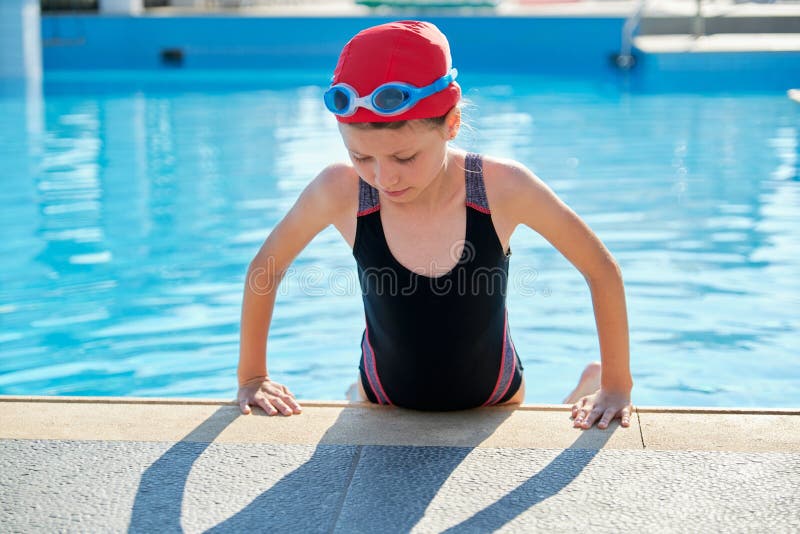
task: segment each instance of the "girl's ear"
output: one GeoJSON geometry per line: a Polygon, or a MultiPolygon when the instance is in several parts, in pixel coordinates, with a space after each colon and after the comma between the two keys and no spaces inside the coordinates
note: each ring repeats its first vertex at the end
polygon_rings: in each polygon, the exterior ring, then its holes
{"type": "Polygon", "coordinates": [[[446,135],[447,140],[451,140],[455,138],[460,130],[461,122],[461,112],[459,106],[454,106],[448,113],[445,119],[446,135]]]}

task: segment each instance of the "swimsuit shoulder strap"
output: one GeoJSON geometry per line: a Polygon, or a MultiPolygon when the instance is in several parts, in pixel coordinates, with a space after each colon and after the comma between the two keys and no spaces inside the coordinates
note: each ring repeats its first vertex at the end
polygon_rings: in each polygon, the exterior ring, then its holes
{"type": "Polygon", "coordinates": [[[466,201],[468,206],[484,213],[490,213],[483,177],[482,158],[480,154],[472,153],[467,153],[465,160],[466,201]]]}
{"type": "Polygon", "coordinates": [[[380,207],[378,191],[359,177],[359,199],[358,216],[362,216],[377,211],[380,207]]]}

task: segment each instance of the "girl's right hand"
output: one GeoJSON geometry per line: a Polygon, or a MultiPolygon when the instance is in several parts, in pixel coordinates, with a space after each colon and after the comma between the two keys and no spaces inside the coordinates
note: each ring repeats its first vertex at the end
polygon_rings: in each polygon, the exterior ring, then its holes
{"type": "Polygon", "coordinates": [[[269,416],[276,415],[279,411],[287,416],[301,413],[302,408],[287,387],[268,378],[263,378],[239,387],[237,398],[241,412],[246,415],[251,413],[251,406],[260,406],[269,416]]]}

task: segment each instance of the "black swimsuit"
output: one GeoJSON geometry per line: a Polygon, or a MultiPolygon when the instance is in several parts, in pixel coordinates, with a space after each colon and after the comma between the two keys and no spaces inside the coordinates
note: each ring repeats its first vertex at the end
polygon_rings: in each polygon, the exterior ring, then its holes
{"type": "Polygon", "coordinates": [[[523,368],[512,341],[507,321],[506,292],[510,251],[505,253],[493,225],[484,187],[481,156],[468,153],[465,163],[466,209],[466,233],[462,256],[454,268],[445,275],[433,278],[413,272],[398,262],[389,250],[382,227],[378,190],[359,179],[359,207],[353,253],[356,258],[365,309],[366,327],[362,336],[360,368],[361,381],[370,401],[421,410],[458,410],[501,403],[511,398],[520,387],[523,368]]]}

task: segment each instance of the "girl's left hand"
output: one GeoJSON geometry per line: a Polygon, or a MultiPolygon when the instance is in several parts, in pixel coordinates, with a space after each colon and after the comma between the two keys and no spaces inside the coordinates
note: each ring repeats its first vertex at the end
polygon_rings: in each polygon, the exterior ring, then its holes
{"type": "Polygon", "coordinates": [[[626,392],[613,392],[600,389],[596,393],[582,397],[572,408],[573,426],[588,429],[599,419],[598,428],[605,429],[612,420],[618,417],[621,419],[621,426],[629,427],[633,407],[630,401],[630,394],[626,392]]]}

